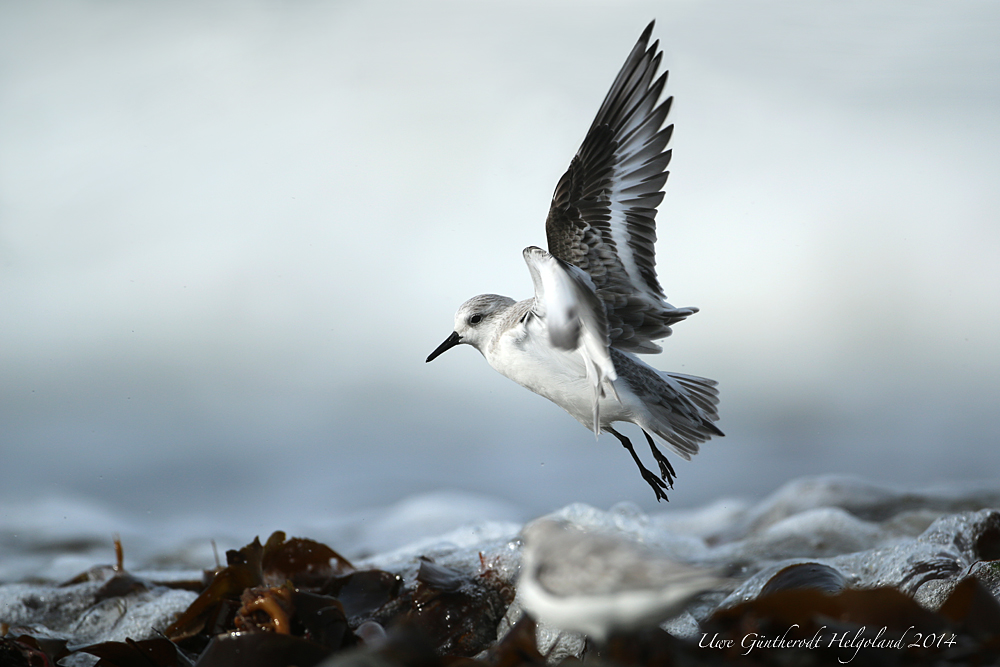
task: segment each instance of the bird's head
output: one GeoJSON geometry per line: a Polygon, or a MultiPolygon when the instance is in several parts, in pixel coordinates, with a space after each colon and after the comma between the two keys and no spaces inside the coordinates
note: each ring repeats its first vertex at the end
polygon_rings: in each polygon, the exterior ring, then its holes
{"type": "Polygon", "coordinates": [[[455,328],[451,335],[429,355],[426,361],[431,361],[449,349],[460,344],[469,344],[482,352],[485,344],[490,340],[503,312],[516,302],[511,298],[493,294],[485,294],[471,298],[461,305],[455,316],[455,328]]]}

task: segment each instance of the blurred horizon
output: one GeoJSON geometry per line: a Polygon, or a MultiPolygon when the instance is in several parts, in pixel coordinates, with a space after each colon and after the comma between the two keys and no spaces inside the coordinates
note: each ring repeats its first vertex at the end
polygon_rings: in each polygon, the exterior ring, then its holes
{"type": "Polygon", "coordinates": [[[802,474],[845,473],[907,487],[996,481],[1000,463],[1000,349],[1000,159],[1000,5],[985,3],[677,2],[615,4],[401,3],[6,3],[0,7],[0,386],[0,457],[7,471],[0,499],[80,498],[142,517],[323,515],[391,505],[408,496],[454,489],[501,500],[532,516],[577,500],[605,508],[625,499],[647,510],[694,507],[728,495],[757,499],[802,474]],[[672,456],[679,477],[668,503],[659,505],[616,439],[591,435],[560,409],[498,375],[472,350],[462,346],[427,365],[424,358],[451,332],[454,310],[475,293],[532,295],[521,248],[543,244],[548,200],[637,36],[653,17],[670,79],[673,162],[658,220],[658,273],[672,304],[702,308],[645,360],[655,367],[719,380],[723,432],[689,463],[672,456]]]}

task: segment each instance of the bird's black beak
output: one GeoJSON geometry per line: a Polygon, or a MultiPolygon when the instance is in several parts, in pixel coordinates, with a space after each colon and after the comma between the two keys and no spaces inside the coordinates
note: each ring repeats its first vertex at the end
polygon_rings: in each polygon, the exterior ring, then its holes
{"type": "Polygon", "coordinates": [[[456,332],[452,332],[452,334],[441,344],[427,357],[426,362],[429,362],[433,360],[449,349],[461,343],[461,336],[456,332]]]}

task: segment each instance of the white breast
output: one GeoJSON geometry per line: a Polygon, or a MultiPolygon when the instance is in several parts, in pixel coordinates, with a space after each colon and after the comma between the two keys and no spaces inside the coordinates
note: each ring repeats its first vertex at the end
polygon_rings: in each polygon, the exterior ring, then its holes
{"type": "MultiPolygon", "coordinates": [[[[484,355],[494,369],[524,387],[556,403],[589,429],[593,420],[592,410],[593,392],[587,381],[583,359],[579,352],[561,350],[549,344],[548,335],[543,322],[536,318],[529,318],[526,324],[522,323],[503,332],[496,343],[488,348],[484,355]]],[[[628,418],[627,411],[609,390],[608,395],[601,399],[600,408],[601,424],[605,425],[628,418]]],[[[623,382],[615,381],[616,390],[621,394],[623,382]]],[[[625,396],[620,396],[625,403],[629,403],[625,396]]]]}

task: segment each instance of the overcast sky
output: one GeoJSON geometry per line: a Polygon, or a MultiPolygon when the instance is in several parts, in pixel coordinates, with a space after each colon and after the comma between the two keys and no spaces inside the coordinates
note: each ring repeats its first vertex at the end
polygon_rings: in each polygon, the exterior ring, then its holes
{"type": "Polygon", "coordinates": [[[180,513],[221,509],[330,512],[389,503],[415,493],[454,488],[500,498],[535,514],[578,500],[605,507],[622,499],[657,506],[626,452],[608,435],[598,441],[562,410],[496,374],[472,348],[459,347],[427,366],[424,357],[449,334],[457,305],[475,293],[532,294],[521,248],[544,243],[544,220],[553,187],[575,152],[617,70],[647,22],[655,17],[675,100],[672,172],[658,218],[659,278],[674,305],[701,307],[648,363],[721,381],[723,439],[714,440],[690,463],[679,463],[671,507],[697,505],[725,495],[761,496],[795,475],[843,471],[905,486],[992,479],[1000,466],[1000,353],[1000,6],[993,2],[683,2],[3,3],[0,8],[0,448],[5,470],[1,495],[92,499],[129,510],[180,513]]]}

